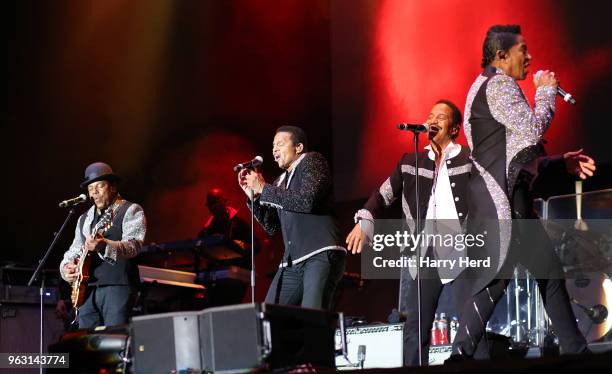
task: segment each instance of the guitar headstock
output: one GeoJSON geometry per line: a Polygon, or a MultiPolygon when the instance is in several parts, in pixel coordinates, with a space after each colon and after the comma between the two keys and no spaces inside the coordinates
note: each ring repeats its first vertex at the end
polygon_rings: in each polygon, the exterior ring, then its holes
{"type": "Polygon", "coordinates": [[[106,211],[102,216],[96,225],[94,232],[96,234],[103,234],[111,228],[113,222],[114,216],[114,209],[110,208],[106,210],[106,211]]]}

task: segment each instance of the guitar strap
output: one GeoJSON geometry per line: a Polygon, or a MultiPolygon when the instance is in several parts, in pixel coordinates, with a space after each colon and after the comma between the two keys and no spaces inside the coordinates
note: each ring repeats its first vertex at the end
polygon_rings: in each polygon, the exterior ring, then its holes
{"type": "MultiPolygon", "coordinates": [[[[87,216],[87,212],[86,212],[80,216],[78,224],[79,228],[79,233],[81,237],[82,241],[82,243],[85,243],[86,239],[85,235],[83,233],[83,229],[85,220],[87,216]]],[[[123,205],[127,205],[124,210],[128,210],[126,209],[132,204],[125,204],[125,202],[124,202],[119,205],[119,209],[116,207],[113,208],[117,210],[124,208],[123,205]]],[[[117,213],[116,211],[115,214],[117,213]]]]}

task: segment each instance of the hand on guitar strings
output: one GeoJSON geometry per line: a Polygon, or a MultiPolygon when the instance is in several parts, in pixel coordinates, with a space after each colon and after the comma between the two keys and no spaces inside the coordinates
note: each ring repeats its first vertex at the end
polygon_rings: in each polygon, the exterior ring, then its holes
{"type": "Polygon", "coordinates": [[[77,271],[77,267],[76,263],[66,263],[63,268],[63,272],[65,277],[68,282],[72,282],[76,279],[78,275],[77,271]]]}

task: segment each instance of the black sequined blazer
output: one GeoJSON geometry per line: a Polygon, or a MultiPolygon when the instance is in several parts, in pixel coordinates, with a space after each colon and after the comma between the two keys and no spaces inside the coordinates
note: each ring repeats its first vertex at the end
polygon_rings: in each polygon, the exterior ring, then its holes
{"type": "Polygon", "coordinates": [[[309,152],[302,155],[292,173],[284,172],[271,184],[266,184],[260,197],[256,199],[252,207],[257,220],[268,234],[272,235],[280,229],[282,233],[285,247],[285,252],[280,267],[289,266],[301,262],[318,253],[329,250],[338,250],[345,251],[341,244],[333,206],[333,199],[332,178],[328,164],[322,154],[315,152],[309,152]]]}

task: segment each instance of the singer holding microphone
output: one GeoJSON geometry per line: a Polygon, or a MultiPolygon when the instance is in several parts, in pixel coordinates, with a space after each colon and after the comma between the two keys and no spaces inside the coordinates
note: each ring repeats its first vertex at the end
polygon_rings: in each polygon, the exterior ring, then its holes
{"type": "Polygon", "coordinates": [[[282,261],[268,291],[265,302],[274,304],[299,305],[305,307],[327,309],[331,307],[334,291],[343,274],[345,266],[346,250],[341,244],[333,206],[332,178],[327,161],[319,152],[308,152],[306,135],[301,128],[294,126],[281,126],[276,131],[273,142],[273,158],[283,172],[273,183],[267,183],[260,172],[253,168],[243,168],[238,175],[238,183],[249,198],[254,192],[254,202],[248,201],[249,208],[253,209],[256,219],[270,236],[281,230],[285,248],[282,261]]]}
{"type": "Polygon", "coordinates": [[[533,82],[536,88],[535,107],[530,106],[517,82],[526,78],[532,57],[518,25],[496,25],[488,29],[483,45],[482,72],[475,80],[468,93],[464,115],[465,134],[472,153],[473,168],[468,187],[468,232],[486,234],[485,246],[477,252],[468,250],[469,259],[491,256],[491,268],[469,268],[470,292],[460,314],[460,325],[453,344],[453,354],[449,360],[458,361],[473,358],[477,347],[484,336],[486,325],[498,301],[502,296],[516,265],[523,264],[537,280],[546,310],[552,322],[563,353],[579,353],[589,351],[586,342],[578,328],[570,305],[561,264],[544,229],[534,213],[531,186],[538,173],[545,169],[566,171],[582,178],[592,176],[595,168],[593,160],[579,151],[556,157],[545,157],[542,139],[552,120],[555,110],[555,99],[558,92],[558,81],[553,72],[545,71],[534,77],[533,82]]]}
{"type": "Polygon", "coordinates": [[[79,309],[78,318],[79,328],[93,328],[99,326],[109,326],[128,323],[132,297],[139,283],[138,265],[131,259],[139,253],[146,233],[146,221],[144,211],[140,205],[127,201],[121,197],[118,191],[119,178],[108,164],[96,161],[85,169],[85,179],[79,187],[87,190],[89,198],[94,202],[93,206],[80,216],[77,222],[74,239],[71,246],[65,253],[59,268],[62,278],[72,284],[77,277],[77,266],[82,247],[92,252],[88,286],[84,303],[79,309]],[[104,232],[103,237],[95,237],[91,235],[92,230],[101,218],[108,210],[112,210],[112,225],[104,232]]]}

